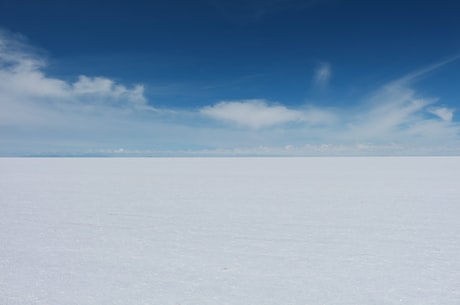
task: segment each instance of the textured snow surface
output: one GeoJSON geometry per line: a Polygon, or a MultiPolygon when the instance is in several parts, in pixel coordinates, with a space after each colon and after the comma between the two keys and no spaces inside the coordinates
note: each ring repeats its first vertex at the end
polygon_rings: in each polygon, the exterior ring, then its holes
{"type": "Polygon", "coordinates": [[[412,304],[460,305],[460,157],[364,158],[233,158],[69,159],[0,159],[0,305],[267,305],[412,304]]]}

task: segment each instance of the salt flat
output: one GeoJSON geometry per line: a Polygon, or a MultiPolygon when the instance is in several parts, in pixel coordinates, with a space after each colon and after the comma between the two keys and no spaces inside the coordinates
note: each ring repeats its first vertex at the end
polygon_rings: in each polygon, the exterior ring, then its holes
{"type": "Polygon", "coordinates": [[[203,305],[376,304],[459,305],[460,299],[460,157],[371,157],[349,158],[171,158],[123,159],[48,159],[0,158],[0,305],[140,305],[203,305]]]}

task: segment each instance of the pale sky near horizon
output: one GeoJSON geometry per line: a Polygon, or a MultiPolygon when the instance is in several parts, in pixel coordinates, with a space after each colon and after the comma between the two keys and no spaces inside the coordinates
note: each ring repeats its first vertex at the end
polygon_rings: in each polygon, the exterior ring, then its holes
{"type": "Polygon", "coordinates": [[[456,111],[460,105],[460,3],[455,1],[307,0],[230,0],[114,1],[0,0],[0,155],[81,154],[98,154],[208,151],[229,153],[261,154],[343,153],[377,154],[381,153],[456,154],[460,152],[460,119],[456,111]]]}

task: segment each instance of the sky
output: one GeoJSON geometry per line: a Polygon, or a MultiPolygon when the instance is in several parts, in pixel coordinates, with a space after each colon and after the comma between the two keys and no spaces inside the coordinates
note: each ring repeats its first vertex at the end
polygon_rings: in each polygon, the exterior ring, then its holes
{"type": "Polygon", "coordinates": [[[402,154],[460,154],[460,117],[457,112],[460,107],[460,1],[353,0],[198,0],[142,1],[0,0],[0,156],[48,155],[158,155],[195,154],[219,155],[402,154]]]}

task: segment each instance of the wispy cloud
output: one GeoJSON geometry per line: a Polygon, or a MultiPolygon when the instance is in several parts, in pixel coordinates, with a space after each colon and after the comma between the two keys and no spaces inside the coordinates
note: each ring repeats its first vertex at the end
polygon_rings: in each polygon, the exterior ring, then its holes
{"type": "Polygon", "coordinates": [[[449,60],[435,64],[392,81],[373,92],[361,105],[360,109],[355,110],[355,113],[347,123],[345,137],[349,139],[354,138],[362,141],[387,142],[392,141],[402,143],[430,143],[435,145],[441,142],[459,144],[460,128],[459,124],[453,121],[455,109],[435,106],[440,100],[435,97],[428,97],[420,95],[412,86],[416,81],[437,69],[453,61],[449,60]]]}
{"type": "Polygon", "coordinates": [[[455,110],[456,109],[451,108],[441,107],[432,107],[428,109],[428,113],[429,112],[437,116],[443,120],[447,122],[452,122],[455,110]]]}
{"type": "Polygon", "coordinates": [[[460,59],[460,54],[456,54],[456,55],[435,63],[422,68],[412,72],[402,77],[397,79],[389,84],[395,86],[399,85],[401,86],[403,85],[408,86],[427,76],[431,73],[443,67],[460,59]]]}
{"type": "MultiPolygon", "coordinates": [[[[105,148],[109,151],[119,151],[120,146],[124,148],[124,152],[141,148],[149,152],[156,150],[185,150],[206,148],[218,152],[245,152],[283,154],[323,153],[350,154],[354,152],[371,153],[393,151],[400,153],[414,151],[414,146],[426,153],[437,151],[455,151],[455,147],[460,147],[460,125],[455,119],[455,109],[444,105],[439,106],[438,98],[422,96],[414,87],[417,80],[454,61],[457,57],[435,64],[392,81],[378,88],[350,106],[331,108],[308,105],[293,107],[263,99],[229,100],[202,107],[195,111],[189,110],[153,109],[148,102],[142,85],[124,85],[104,76],[93,77],[82,74],[72,82],[47,75],[46,62],[39,52],[31,47],[19,36],[0,30],[0,152],[11,151],[22,151],[60,149],[80,150],[105,148]],[[424,151],[421,147],[431,148],[424,151]]],[[[330,64],[323,64],[317,71],[315,79],[322,86],[326,85],[331,76],[330,64]]]]}
{"type": "Polygon", "coordinates": [[[319,88],[325,88],[328,84],[330,80],[332,75],[332,71],[330,63],[324,62],[322,62],[315,71],[314,80],[315,86],[319,88]]]}

